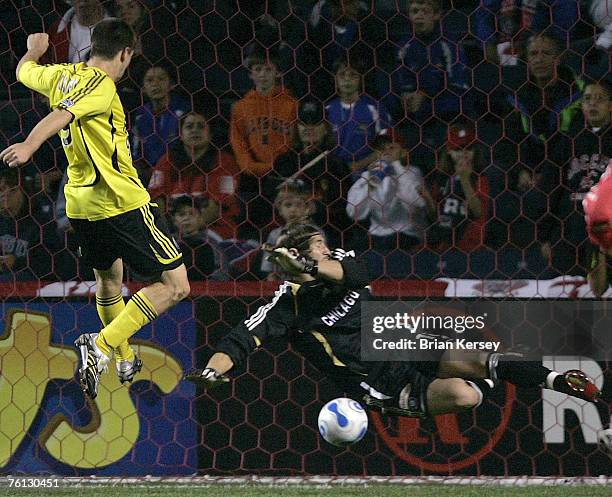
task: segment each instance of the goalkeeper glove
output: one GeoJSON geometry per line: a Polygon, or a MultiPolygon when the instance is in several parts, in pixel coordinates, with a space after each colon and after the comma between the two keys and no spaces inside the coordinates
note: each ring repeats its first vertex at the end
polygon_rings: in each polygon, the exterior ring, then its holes
{"type": "Polygon", "coordinates": [[[184,374],[184,379],[202,386],[207,389],[216,387],[222,384],[230,382],[230,380],[227,376],[219,373],[214,368],[205,368],[203,369],[192,369],[184,374]]]}
{"type": "Polygon", "coordinates": [[[295,275],[300,274],[308,274],[312,276],[316,276],[318,272],[318,263],[315,261],[302,255],[293,255],[288,249],[283,247],[277,248],[273,248],[268,245],[264,245],[263,249],[269,253],[267,260],[279,266],[279,267],[287,273],[295,275]]]}

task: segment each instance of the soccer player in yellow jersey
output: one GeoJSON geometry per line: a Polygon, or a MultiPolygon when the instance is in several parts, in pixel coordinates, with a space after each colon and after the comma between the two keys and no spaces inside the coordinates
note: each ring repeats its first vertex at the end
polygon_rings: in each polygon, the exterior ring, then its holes
{"type": "Polygon", "coordinates": [[[135,39],[131,28],[122,20],[111,18],[98,22],[92,33],[90,59],[85,63],[71,64],[39,65],[38,60],[48,49],[48,34],[31,34],[27,41],[27,51],[16,68],[17,79],[28,87],[48,97],[52,111],[33,129],[24,142],[13,144],[0,153],[0,158],[12,168],[27,163],[38,148],[52,135],[59,133],[69,163],[67,184],[65,188],[67,214],[77,237],[84,262],[94,268],[96,279],[96,301],[99,315],[104,326],[101,332],[82,334],[75,343],[81,354],[82,364],[79,371],[83,391],[92,398],[96,397],[100,377],[114,353],[118,376],[121,382],[130,382],[143,364],[128,344],[128,339],[142,327],[188,295],[190,289],[182,256],[158,209],[139,180],[131,159],[125,116],[115,85],[125,72],[132,58],[135,39]],[[153,284],[138,291],[125,305],[121,293],[124,262],[153,284]]]}

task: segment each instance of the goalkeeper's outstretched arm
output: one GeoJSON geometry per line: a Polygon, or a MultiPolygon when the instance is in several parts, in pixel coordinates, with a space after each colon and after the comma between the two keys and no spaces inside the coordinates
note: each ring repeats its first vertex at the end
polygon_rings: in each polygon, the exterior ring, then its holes
{"type": "Polygon", "coordinates": [[[324,243],[321,235],[313,236],[315,246],[318,241],[323,242],[324,250],[318,254],[312,249],[305,255],[292,248],[264,246],[264,250],[268,253],[267,259],[277,265],[295,281],[300,283],[315,279],[326,280],[350,289],[358,289],[367,286],[370,281],[368,266],[362,261],[356,259],[353,251],[347,252],[341,249],[330,251],[324,243]]]}
{"type": "Polygon", "coordinates": [[[222,339],[216,347],[216,351],[207,363],[205,369],[193,369],[185,374],[185,379],[195,382],[207,388],[214,387],[230,380],[225,374],[235,367],[240,368],[246,362],[247,356],[270,339],[286,337],[295,319],[294,303],[290,283],[283,283],[276,292],[271,302],[258,308],[256,312],[240,323],[227,335],[222,339]]]}
{"type": "Polygon", "coordinates": [[[185,379],[191,381],[204,387],[205,388],[213,388],[231,380],[225,374],[233,368],[234,363],[231,357],[227,354],[223,352],[216,352],[210,359],[204,369],[192,369],[185,374],[185,379]]]}

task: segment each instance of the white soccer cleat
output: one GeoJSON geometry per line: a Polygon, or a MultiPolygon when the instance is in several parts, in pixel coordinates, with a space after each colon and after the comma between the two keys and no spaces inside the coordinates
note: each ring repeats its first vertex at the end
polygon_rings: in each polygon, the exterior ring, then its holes
{"type": "Polygon", "coordinates": [[[75,342],[75,346],[79,349],[81,357],[81,366],[79,370],[79,374],[80,384],[83,392],[93,400],[97,395],[98,386],[100,381],[100,374],[107,371],[110,359],[100,351],[95,342],[98,335],[97,333],[86,334],[80,335],[75,342]]]}
{"type": "Polygon", "coordinates": [[[121,383],[129,382],[130,383],[133,381],[134,377],[142,368],[143,364],[141,359],[135,354],[133,361],[123,360],[115,363],[118,377],[121,383]]]}

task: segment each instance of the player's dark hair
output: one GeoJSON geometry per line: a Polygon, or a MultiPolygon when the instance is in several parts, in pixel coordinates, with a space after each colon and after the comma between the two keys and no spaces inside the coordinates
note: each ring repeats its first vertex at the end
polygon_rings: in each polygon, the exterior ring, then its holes
{"type": "Polygon", "coordinates": [[[99,57],[105,59],[112,59],[120,52],[126,48],[134,48],[135,44],[135,35],[131,27],[123,20],[116,18],[108,18],[99,22],[95,25],[91,35],[91,46],[90,57],[99,57]]]}
{"type": "Polygon", "coordinates": [[[300,252],[309,252],[310,240],[313,236],[319,235],[323,236],[321,229],[313,224],[296,222],[298,223],[291,223],[284,227],[276,243],[275,248],[279,248],[283,247],[289,249],[294,248],[300,252]]]}

